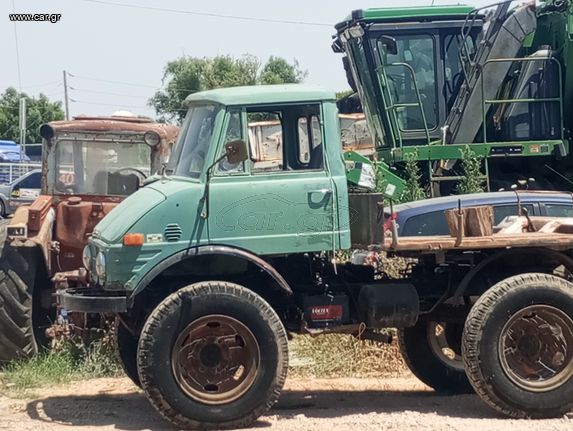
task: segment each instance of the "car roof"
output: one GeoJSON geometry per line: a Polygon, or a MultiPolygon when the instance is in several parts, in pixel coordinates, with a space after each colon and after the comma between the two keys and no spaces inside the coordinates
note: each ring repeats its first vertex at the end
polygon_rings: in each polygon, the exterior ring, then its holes
{"type": "Polygon", "coordinates": [[[242,105],[255,104],[259,105],[280,103],[299,102],[303,101],[306,102],[330,100],[335,101],[335,96],[334,92],[316,86],[301,84],[284,84],[282,85],[261,85],[232,87],[203,91],[191,94],[185,100],[187,104],[211,102],[218,103],[224,105],[242,105]]]}
{"type": "Polygon", "coordinates": [[[453,195],[435,198],[425,199],[396,205],[392,208],[396,213],[407,212],[413,214],[427,212],[429,208],[433,211],[449,209],[457,206],[460,199],[463,206],[467,206],[492,205],[508,203],[517,203],[518,198],[523,203],[540,202],[538,201],[550,202],[552,201],[557,202],[570,201],[573,205],[573,194],[569,192],[541,191],[507,191],[503,192],[498,192],[480,193],[461,195],[453,195]]]}

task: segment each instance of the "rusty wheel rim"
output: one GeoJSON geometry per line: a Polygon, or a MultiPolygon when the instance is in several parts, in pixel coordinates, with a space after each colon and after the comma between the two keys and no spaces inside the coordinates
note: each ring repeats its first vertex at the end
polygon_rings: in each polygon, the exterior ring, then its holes
{"type": "Polygon", "coordinates": [[[201,403],[213,405],[230,403],[241,397],[252,385],[256,377],[260,361],[260,352],[258,342],[246,325],[231,317],[223,315],[208,315],[195,320],[182,331],[175,342],[172,352],[172,366],[174,375],[178,384],[185,394],[201,403]]]}
{"type": "Polygon", "coordinates": [[[462,371],[464,367],[462,360],[460,343],[461,337],[461,331],[458,335],[459,328],[454,324],[449,324],[445,322],[437,322],[433,321],[428,323],[427,337],[430,347],[436,357],[443,363],[451,368],[462,371]]]}
{"type": "Polygon", "coordinates": [[[510,318],[502,330],[499,345],[499,353],[502,367],[504,372],[511,381],[523,389],[534,392],[546,392],[559,387],[569,380],[573,375],[573,319],[562,311],[554,307],[546,305],[533,305],[524,308],[510,318]]]}

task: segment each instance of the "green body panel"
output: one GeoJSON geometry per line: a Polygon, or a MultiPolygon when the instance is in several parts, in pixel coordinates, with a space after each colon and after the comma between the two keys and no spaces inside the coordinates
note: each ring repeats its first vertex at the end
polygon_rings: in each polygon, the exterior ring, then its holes
{"type": "MultiPolygon", "coordinates": [[[[415,7],[393,8],[375,8],[356,11],[354,16],[359,16],[365,20],[377,22],[407,20],[418,21],[429,18],[450,19],[463,19],[474,9],[472,6],[460,5],[455,5],[451,6],[433,6],[415,7]]],[[[350,14],[343,22],[351,21],[354,18],[350,14]]]]}
{"type": "Polygon", "coordinates": [[[107,268],[105,279],[96,280],[107,289],[133,290],[150,271],[170,256],[203,245],[221,245],[238,248],[262,256],[311,252],[331,251],[350,248],[350,214],[346,175],[340,139],[338,112],[333,93],[304,86],[262,86],[219,90],[194,94],[187,99],[190,104],[216,103],[223,106],[214,122],[214,131],[203,171],[196,179],[177,176],[165,177],[149,184],[118,205],[96,228],[90,243],[93,255],[101,252],[106,256],[107,268]],[[243,172],[229,174],[213,172],[210,179],[207,205],[203,200],[208,166],[212,164],[223,151],[225,142],[226,112],[257,104],[262,106],[304,104],[320,102],[323,135],[324,169],[251,173],[250,167],[243,172]],[[122,245],[123,238],[126,233],[139,233],[144,235],[145,243],[138,247],[122,245]],[[180,233],[179,239],[168,238],[167,232],[175,226],[180,233]]]}
{"type": "Polygon", "coordinates": [[[414,146],[409,146],[380,152],[384,159],[390,163],[404,161],[406,154],[415,154],[418,160],[453,160],[462,158],[462,150],[469,145],[472,150],[477,156],[490,157],[529,157],[559,155],[568,153],[569,149],[569,141],[555,140],[557,141],[513,142],[494,143],[478,144],[474,143],[470,144],[458,144],[442,145],[439,143],[434,143],[430,145],[414,146]]]}

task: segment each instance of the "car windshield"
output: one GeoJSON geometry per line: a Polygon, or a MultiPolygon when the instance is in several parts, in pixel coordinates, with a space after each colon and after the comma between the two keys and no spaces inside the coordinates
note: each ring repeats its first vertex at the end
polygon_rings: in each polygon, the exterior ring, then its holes
{"type": "Polygon", "coordinates": [[[170,171],[179,176],[198,178],[204,166],[210,143],[211,143],[215,120],[220,107],[216,105],[204,105],[191,107],[187,114],[175,148],[175,153],[170,159],[170,171]]]}
{"type": "Polygon", "coordinates": [[[58,194],[127,195],[133,193],[150,173],[151,151],[150,147],[143,142],[139,143],[120,143],[105,141],[61,140],[56,143],[56,174],[54,191],[58,194]]]}

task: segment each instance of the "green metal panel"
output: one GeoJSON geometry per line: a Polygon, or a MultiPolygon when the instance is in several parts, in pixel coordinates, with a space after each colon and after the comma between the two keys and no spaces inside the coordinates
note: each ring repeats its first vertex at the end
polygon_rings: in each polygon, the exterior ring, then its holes
{"type": "Polygon", "coordinates": [[[353,14],[346,17],[340,24],[354,20],[365,21],[388,22],[408,20],[413,21],[420,21],[434,18],[442,20],[451,19],[465,19],[468,13],[475,9],[474,7],[465,5],[454,5],[452,6],[433,6],[390,8],[374,8],[357,11],[353,14]]]}
{"type": "Polygon", "coordinates": [[[479,156],[490,157],[530,157],[568,154],[569,148],[569,141],[554,140],[556,141],[529,141],[486,143],[456,144],[442,145],[438,142],[431,145],[413,146],[408,146],[391,150],[383,150],[378,153],[387,163],[392,163],[402,161],[405,159],[406,154],[415,154],[418,160],[458,160],[462,158],[461,154],[462,150],[468,146],[479,156]]]}

